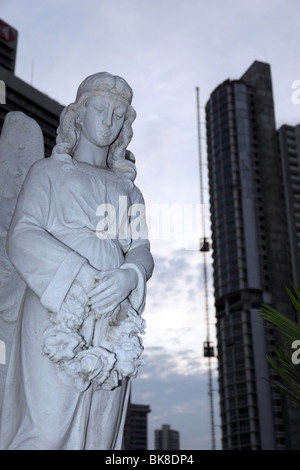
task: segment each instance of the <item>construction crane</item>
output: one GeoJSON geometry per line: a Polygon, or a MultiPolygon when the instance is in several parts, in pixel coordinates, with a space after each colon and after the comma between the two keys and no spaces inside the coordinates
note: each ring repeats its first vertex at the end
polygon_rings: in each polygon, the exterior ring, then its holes
{"type": "Polygon", "coordinates": [[[212,366],[211,362],[214,355],[214,349],[210,340],[210,328],[209,313],[208,290],[207,258],[207,254],[210,250],[209,242],[206,236],[205,217],[204,189],[203,186],[203,167],[201,147],[201,142],[200,99],[200,95],[199,88],[196,86],[197,112],[198,142],[199,160],[200,182],[200,201],[201,205],[202,237],[200,241],[200,251],[203,255],[203,265],[205,300],[206,324],[206,340],[204,343],[204,357],[206,357],[208,361],[208,382],[209,388],[210,410],[211,432],[212,450],[215,450],[215,432],[214,411],[212,371],[212,366]]]}

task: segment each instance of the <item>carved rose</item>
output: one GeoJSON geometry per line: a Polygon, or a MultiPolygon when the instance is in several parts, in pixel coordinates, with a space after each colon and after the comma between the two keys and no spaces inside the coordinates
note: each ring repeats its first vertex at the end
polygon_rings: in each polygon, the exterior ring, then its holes
{"type": "Polygon", "coordinates": [[[137,374],[138,368],[142,363],[139,358],[143,350],[142,341],[139,335],[144,334],[145,322],[130,305],[129,302],[124,301],[120,308],[116,309],[108,324],[104,320],[103,327],[104,334],[100,345],[90,345],[86,342],[87,336],[84,332],[84,322],[88,316],[93,320],[89,324],[92,329],[90,337],[93,337],[94,321],[101,322],[101,316],[86,309],[87,298],[80,284],[75,282],[71,288],[60,310],[57,314],[49,312],[50,324],[44,332],[44,344],[43,353],[59,366],[60,370],[68,377],[72,378],[78,391],[83,391],[93,382],[96,387],[111,390],[117,387],[121,381],[127,378],[134,378],[137,374]]]}
{"type": "Polygon", "coordinates": [[[49,358],[55,362],[59,362],[63,360],[68,360],[72,359],[75,355],[75,349],[82,345],[82,341],[79,335],[75,332],[56,331],[53,327],[49,327],[44,333],[44,344],[43,353],[49,356],[49,358]]]}
{"type": "Polygon", "coordinates": [[[62,329],[79,329],[88,314],[88,312],[85,308],[88,299],[85,293],[79,283],[74,282],[68,293],[65,300],[62,305],[59,314],[51,314],[50,319],[58,326],[62,329]]]}
{"type": "Polygon", "coordinates": [[[84,351],[78,352],[77,358],[80,363],[80,374],[84,376],[89,380],[91,380],[95,378],[102,383],[106,380],[116,361],[114,354],[101,347],[92,347],[84,351]]]}

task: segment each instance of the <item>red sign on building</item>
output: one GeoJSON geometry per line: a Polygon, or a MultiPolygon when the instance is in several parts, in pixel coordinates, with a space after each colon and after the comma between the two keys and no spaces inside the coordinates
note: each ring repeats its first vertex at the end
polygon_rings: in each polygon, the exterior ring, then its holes
{"type": "Polygon", "coordinates": [[[0,21],[0,37],[5,40],[7,41],[11,41],[15,39],[15,36],[13,32],[11,27],[1,20],[0,21]]]}

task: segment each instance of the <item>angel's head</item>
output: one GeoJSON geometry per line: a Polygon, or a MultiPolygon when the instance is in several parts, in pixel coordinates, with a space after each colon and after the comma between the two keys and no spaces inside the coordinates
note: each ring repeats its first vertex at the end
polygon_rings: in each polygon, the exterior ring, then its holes
{"type": "MultiPolygon", "coordinates": [[[[75,102],[66,107],[63,111],[60,117],[60,124],[57,131],[57,136],[55,150],[55,154],[63,154],[67,153],[73,157],[75,151],[78,144],[84,123],[88,118],[87,114],[92,107],[94,102],[101,103],[115,103],[115,111],[114,115],[116,120],[113,137],[109,143],[109,147],[107,159],[107,165],[121,175],[125,175],[133,181],[136,175],[133,155],[126,149],[133,135],[132,128],[132,124],[136,116],[135,111],[131,105],[133,93],[131,88],[125,80],[121,77],[112,75],[106,72],[102,72],[87,77],[81,84],[78,89],[75,102]]],[[[105,132],[102,132],[101,139],[105,139],[105,132]]]]}

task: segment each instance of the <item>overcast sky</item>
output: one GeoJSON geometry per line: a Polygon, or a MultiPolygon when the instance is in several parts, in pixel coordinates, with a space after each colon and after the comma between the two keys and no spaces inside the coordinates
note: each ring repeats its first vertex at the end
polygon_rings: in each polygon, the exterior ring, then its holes
{"type": "MultiPolygon", "coordinates": [[[[299,41],[300,0],[30,0],[0,0],[0,17],[19,31],[16,75],[62,104],[73,102],[78,85],[86,76],[99,71],[107,71],[124,77],[134,89],[133,105],[137,112],[131,149],[136,157],[138,173],[136,181],[146,200],[151,241],[156,267],[153,277],[149,282],[147,307],[144,316],[148,325],[144,342],[146,364],[133,384],[132,402],[151,405],[149,420],[149,445],[152,450],[154,430],[166,424],[179,431],[183,450],[211,449],[207,364],[202,352],[206,334],[202,256],[197,249],[202,227],[197,222],[200,201],[196,101],[196,87],[200,87],[202,156],[206,158],[204,115],[204,106],[215,87],[228,78],[238,79],[255,60],[271,63],[277,127],[284,123],[295,125],[300,122],[300,106],[292,102],[293,82],[300,79],[299,41]],[[169,233],[163,224],[158,225],[157,214],[164,204],[165,211],[177,216],[177,221],[169,233]],[[183,217],[191,212],[193,224],[182,224],[183,217]]],[[[214,379],[217,448],[221,449],[217,384],[214,379]]],[[[215,345],[213,290],[210,278],[209,288],[211,327],[211,337],[215,345]]],[[[208,200],[206,195],[205,207],[209,229],[208,200]]]]}

